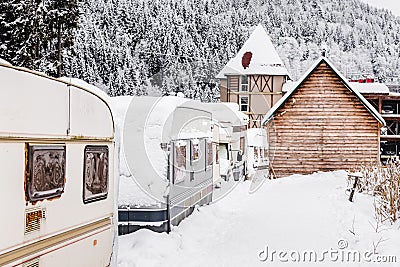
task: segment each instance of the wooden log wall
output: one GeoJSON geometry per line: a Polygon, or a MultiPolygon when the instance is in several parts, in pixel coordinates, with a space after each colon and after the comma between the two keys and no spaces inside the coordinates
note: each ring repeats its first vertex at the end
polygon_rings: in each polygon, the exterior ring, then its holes
{"type": "Polygon", "coordinates": [[[228,100],[228,96],[227,83],[227,79],[221,79],[220,82],[220,101],[223,102],[227,102],[228,100]]]}
{"type": "Polygon", "coordinates": [[[323,61],[312,73],[309,77],[276,113],[274,119],[266,125],[271,145],[270,155],[272,159],[272,166],[278,178],[294,174],[308,174],[319,171],[345,170],[367,162],[377,162],[379,157],[379,134],[380,124],[351,91],[347,89],[340,79],[323,61]]]}
{"type": "Polygon", "coordinates": [[[228,76],[228,89],[231,91],[238,92],[239,90],[239,80],[240,76],[228,76]]]}
{"type": "Polygon", "coordinates": [[[239,99],[237,94],[230,94],[230,92],[239,92],[239,87],[240,83],[239,82],[240,76],[228,76],[228,102],[231,102],[239,104],[239,99]]]}

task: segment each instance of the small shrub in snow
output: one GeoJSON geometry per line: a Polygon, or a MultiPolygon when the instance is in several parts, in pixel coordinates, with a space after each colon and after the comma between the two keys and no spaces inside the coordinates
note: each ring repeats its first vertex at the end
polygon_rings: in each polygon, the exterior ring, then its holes
{"type": "MultiPolygon", "coordinates": [[[[355,171],[361,173],[363,178],[359,180],[357,187],[357,191],[373,195],[375,197],[374,206],[376,215],[380,222],[384,222],[388,220],[392,223],[398,219],[400,214],[400,164],[394,162],[390,162],[386,166],[378,165],[373,165],[373,164],[362,166],[354,170],[355,171]]],[[[349,183],[353,183],[352,179],[349,175],[349,183]]]]}

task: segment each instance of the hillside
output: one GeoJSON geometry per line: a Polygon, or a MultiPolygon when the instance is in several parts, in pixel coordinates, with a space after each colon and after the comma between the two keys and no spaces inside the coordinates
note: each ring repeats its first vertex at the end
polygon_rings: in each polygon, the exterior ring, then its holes
{"type": "MultiPolygon", "coordinates": [[[[66,56],[65,74],[80,78],[101,87],[112,95],[155,95],[166,94],[181,87],[187,97],[213,101],[218,93],[214,76],[239,49],[256,25],[261,22],[271,37],[279,53],[294,79],[299,78],[309,65],[320,55],[321,47],[328,47],[328,56],[342,72],[348,75],[355,74],[370,74],[383,81],[389,82],[399,76],[400,32],[400,18],[385,10],[379,10],[356,0],[340,1],[336,0],[211,0],[88,0],[80,2],[81,17],[74,38],[74,54],[66,56]]],[[[17,62],[11,62],[17,65],[24,65],[17,62]]]]}

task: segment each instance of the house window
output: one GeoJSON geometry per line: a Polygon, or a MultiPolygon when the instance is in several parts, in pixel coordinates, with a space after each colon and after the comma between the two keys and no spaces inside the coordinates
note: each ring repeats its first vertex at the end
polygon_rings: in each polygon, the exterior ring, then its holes
{"type": "Polygon", "coordinates": [[[241,97],[240,100],[240,111],[244,112],[248,112],[249,110],[249,101],[248,97],[241,97]]]}
{"type": "Polygon", "coordinates": [[[27,178],[26,191],[27,196],[30,201],[36,201],[60,196],[64,191],[66,162],[65,157],[66,153],[65,146],[38,145],[28,146],[28,153],[27,168],[29,174],[27,178]]]}
{"type": "Polygon", "coordinates": [[[248,77],[246,76],[241,76],[241,91],[248,91],[248,77]]]}
{"type": "Polygon", "coordinates": [[[108,188],[109,165],[108,156],[108,146],[86,146],[84,152],[84,182],[83,199],[84,203],[87,203],[107,198],[108,188]]]}

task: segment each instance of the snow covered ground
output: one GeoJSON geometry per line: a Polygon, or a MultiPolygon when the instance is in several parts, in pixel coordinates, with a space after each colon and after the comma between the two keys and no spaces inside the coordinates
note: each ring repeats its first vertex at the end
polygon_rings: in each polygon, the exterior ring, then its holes
{"type": "Polygon", "coordinates": [[[186,219],[168,235],[155,233],[148,230],[140,230],[132,234],[119,237],[118,265],[122,267],[129,266],[273,266],[282,264],[300,266],[309,266],[316,256],[319,266],[332,266],[336,265],[347,266],[400,266],[400,221],[393,225],[378,225],[378,233],[376,229],[377,223],[374,217],[372,197],[361,194],[356,194],[354,203],[349,202],[345,191],[348,186],[345,171],[321,173],[305,176],[298,175],[276,180],[267,180],[259,190],[252,194],[249,193],[250,182],[242,182],[228,195],[219,201],[208,206],[198,208],[190,217],[186,219]],[[390,260],[387,256],[395,256],[398,263],[377,263],[373,260],[390,260]],[[381,258],[373,257],[374,246],[376,251],[381,258]]]}

